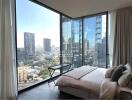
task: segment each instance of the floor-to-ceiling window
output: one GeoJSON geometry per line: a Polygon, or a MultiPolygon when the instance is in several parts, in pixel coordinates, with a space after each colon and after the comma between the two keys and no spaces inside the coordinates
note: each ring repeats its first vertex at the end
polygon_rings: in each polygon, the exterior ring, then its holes
{"type": "MultiPolygon", "coordinates": [[[[60,14],[54,12],[46,8],[32,2],[28,0],[16,0],[16,5],[17,11],[16,9],[17,27],[17,53],[18,75],[18,86],[19,90],[37,83],[50,78],[49,76],[48,67],[62,63],[68,63],[72,64],[72,68],[76,68],[81,66],[84,65],[88,65],[101,67],[105,67],[109,65],[108,52],[108,45],[107,24],[107,14],[101,14],[93,16],[83,17],[76,19],[70,19],[70,18],[63,15],[60,18],[60,14]],[[62,56],[60,58],[60,52],[62,56]],[[61,18],[61,23],[60,25],[60,20],[61,18]],[[60,29],[61,26],[61,31],[60,29]],[[61,60],[59,59],[62,58],[61,60]]],[[[53,76],[60,74],[60,70],[56,70],[56,71],[53,76]]]]}
{"type": "Polygon", "coordinates": [[[106,42],[107,44],[107,40],[108,38],[106,36],[107,32],[106,34],[106,14],[102,14],[104,15],[98,15],[91,17],[85,17],[83,21],[84,21],[83,24],[84,41],[84,56],[83,61],[84,59],[84,64],[87,65],[102,67],[106,67],[106,61],[107,57],[106,53],[107,49],[106,46],[107,46],[106,42]]]}
{"type": "MultiPolygon", "coordinates": [[[[34,3],[29,0],[16,0],[16,8],[17,28],[17,54],[18,74],[18,89],[20,90],[24,88],[32,85],[47,79],[49,78],[49,73],[47,67],[57,64],[60,64],[60,15],[54,12],[39,5],[34,3]]],[[[58,75],[60,73],[58,69],[54,74],[54,75],[58,75]]]]}
{"type": "Polygon", "coordinates": [[[62,16],[62,39],[63,37],[62,42],[62,53],[63,63],[71,63],[73,68],[76,68],[81,66],[82,64],[82,25],[81,25],[82,23],[80,19],[74,20],[72,20],[66,17],[62,16]]]}
{"type": "Polygon", "coordinates": [[[72,23],[72,44],[73,58],[73,63],[72,64],[74,67],[75,68],[82,66],[82,24],[81,19],[76,19],[78,20],[73,20],[72,23]]]}
{"type": "Polygon", "coordinates": [[[72,24],[71,26],[72,22],[72,20],[66,17],[62,16],[62,56],[63,62],[61,63],[72,63],[73,52],[72,51],[72,35],[71,28],[72,24]]]}
{"type": "Polygon", "coordinates": [[[62,51],[63,63],[70,62],[68,63],[72,63],[73,68],[75,68],[79,67],[83,65],[88,65],[93,66],[102,67],[106,68],[109,64],[108,53],[108,46],[107,24],[107,14],[105,13],[97,15],[84,17],[77,19],[72,19],[62,16],[62,35],[63,39],[62,44],[62,51]]]}

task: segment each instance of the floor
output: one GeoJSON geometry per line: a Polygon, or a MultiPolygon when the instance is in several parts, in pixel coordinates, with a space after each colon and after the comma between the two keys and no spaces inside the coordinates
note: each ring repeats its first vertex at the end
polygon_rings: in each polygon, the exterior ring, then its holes
{"type": "Polygon", "coordinates": [[[68,99],[73,100],[80,100],[82,99],[69,95],[64,93],[60,93],[57,86],[55,86],[53,82],[49,83],[50,84],[47,83],[43,84],[32,89],[27,91],[20,94],[19,95],[17,100],[70,100],[68,99]]]}

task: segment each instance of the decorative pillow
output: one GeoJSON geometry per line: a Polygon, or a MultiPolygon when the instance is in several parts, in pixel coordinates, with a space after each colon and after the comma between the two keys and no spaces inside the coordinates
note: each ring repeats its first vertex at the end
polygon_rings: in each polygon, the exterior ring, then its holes
{"type": "Polygon", "coordinates": [[[111,78],[112,81],[118,81],[118,80],[123,73],[126,69],[127,68],[123,65],[118,65],[120,66],[116,68],[113,72],[111,78]]]}
{"type": "Polygon", "coordinates": [[[125,65],[129,72],[130,73],[132,73],[132,66],[128,63],[125,65]]]}
{"type": "Polygon", "coordinates": [[[124,74],[120,77],[118,81],[118,85],[123,87],[127,87],[130,79],[129,80],[130,76],[129,78],[130,74],[131,73],[126,73],[124,74]]]}
{"type": "Polygon", "coordinates": [[[111,76],[113,72],[116,67],[112,67],[108,69],[107,70],[105,74],[105,78],[111,78],[111,76]]]}
{"type": "Polygon", "coordinates": [[[127,70],[129,69],[125,70],[122,74],[126,74],[130,72],[127,70]]]}

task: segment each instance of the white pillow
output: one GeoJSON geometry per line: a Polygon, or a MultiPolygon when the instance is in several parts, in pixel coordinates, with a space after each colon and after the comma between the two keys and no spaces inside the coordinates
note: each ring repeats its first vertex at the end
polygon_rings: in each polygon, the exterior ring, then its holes
{"type": "Polygon", "coordinates": [[[130,75],[131,77],[130,73],[124,73],[118,80],[118,85],[122,87],[127,87],[129,83],[130,80],[131,82],[131,78],[130,75]]]}
{"type": "Polygon", "coordinates": [[[132,76],[132,66],[128,63],[125,65],[128,70],[128,71],[132,76]]]}

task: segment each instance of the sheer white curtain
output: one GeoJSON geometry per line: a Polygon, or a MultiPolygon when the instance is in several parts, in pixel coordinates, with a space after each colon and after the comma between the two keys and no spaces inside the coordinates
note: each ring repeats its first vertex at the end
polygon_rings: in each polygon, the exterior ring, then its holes
{"type": "Polygon", "coordinates": [[[108,18],[109,16],[109,22],[108,20],[109,24],[108,26],[109,26],[108,30],[109,29],[108,31],[109,35],[109,52],[110,62],[110,66],[112,66],[113,56],[114,40],[115,33],[116,21],[116,10],[112,10],[114,11],[109,11],[108,18]]]}
{"type": "Polygon", "coordinates": [[[17,95],[17,84],[16,69],[16,65],[15,44],[15,0],[0,0],[0,100],[15,100],[17,95]]]}

